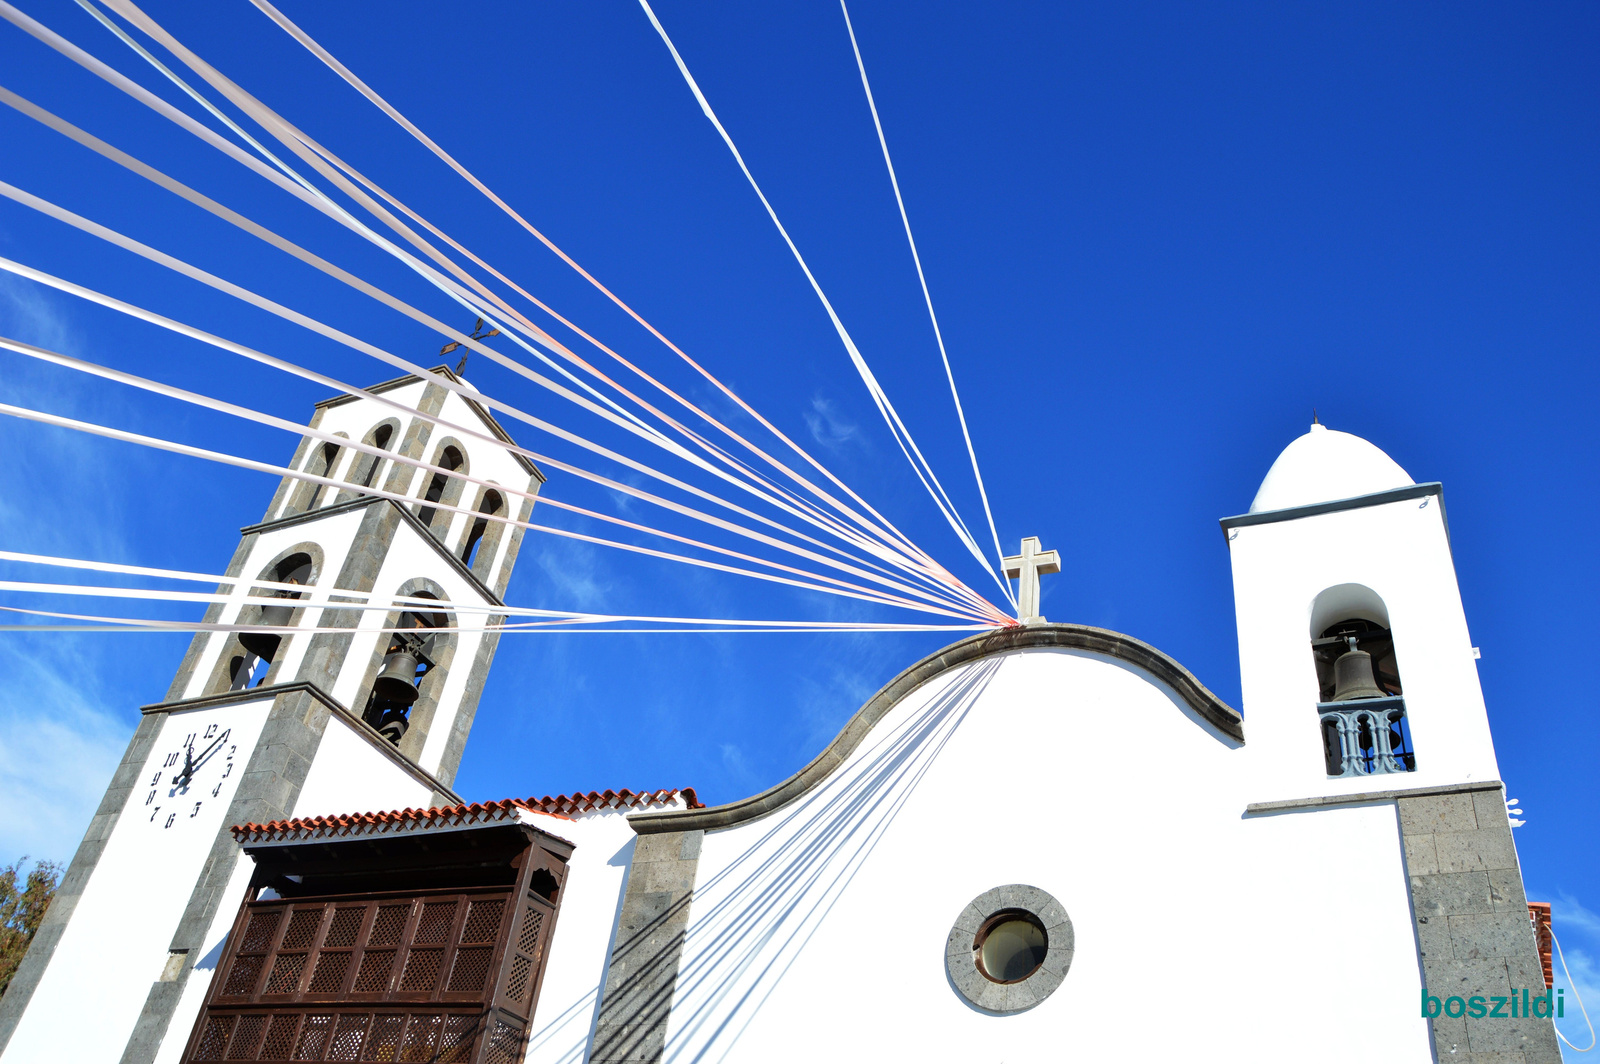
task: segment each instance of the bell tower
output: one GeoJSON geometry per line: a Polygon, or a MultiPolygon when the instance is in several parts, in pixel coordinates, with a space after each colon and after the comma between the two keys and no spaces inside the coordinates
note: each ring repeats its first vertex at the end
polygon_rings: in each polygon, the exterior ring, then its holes
{"type": "Polygon", "coordinates": [[[1498,769],[1453,561],[1440,483],[1417,483],[1385,453],[1364,439],[1316,424],[1284,450],[1269,471],[1248,513],[1222,521],[1232,557],[1244,703],[1252,738],[1244,756],[1283,794],[1341,793],[1497,780],[1498,769]]]}
{"type": "Polygon", "coordinates": [[[526,522],[543,477],[457,375],[440,368],[374,385],[367,396],[340,396],[320,402],[290,466],[334,485],[285,476],[260,522],[246,527],[225,576],[243,583],[222,584],[205,622],[251,629],[197,632],[178,668],[165,702],[142,708],[142,719],[21,968],[0,1003],[0,1059],[6,1063],[50,1059],[142,1064],[179,1060],[251,873],[229,826],[363,810],[458,804],[451,788],[499,637],[495,624],[524,530],[504,517],[526,522]],[[398,458],[424,462],[442,471],[423,470],[398,458]]]}
{"type": "MultiPolygon", "coordinates": [[[[1278,828],[1309,874],[1299,881],[1314,889],[1320,868],[1337,863],[1366,877],[1362,888],[1369,904],[1409,915],[1422,987],[1475,1002],[1545,989],[1524,887],[1452,554],[1442,485],[1416,482],[1383,451],[1360,437],[1315,425],[1284,450],[1269,471],[1248,513],[1222,520],[1232,559],[1244,709],[1250,742],[1238,752],[1255,798],[1245,812],[1264,833],[1278,828]]],[[[1435,1059],[1476,1058],[1482,1045],[1531,1061],[1559,1061],[1555,1030],[1547,1017],[1433,1013],[1425,1009],[1435,1059]]],[[[1314,896],[1339,910],[1346,897],[1314,896]]]]}

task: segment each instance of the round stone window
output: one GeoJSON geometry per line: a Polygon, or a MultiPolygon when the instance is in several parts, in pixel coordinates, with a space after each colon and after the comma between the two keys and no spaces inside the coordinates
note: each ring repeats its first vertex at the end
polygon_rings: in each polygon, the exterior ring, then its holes
{"type": "Polygon", "coordinates": [[[1062,983],[1072,960],[1074,931],[1064,908],[1047,893],[1033,886],[1015,884],[991,889],[973,900],[958,916],[947,940],[946,967],[953,988],[975,1007],[991,1013],[1021,1012],[1043,1001],[1062,983]]]}
{"type": "Polygon", "coordinates": [[[981,973],[996,983],[1016,983],[1030,976],[1043,964],[1048,948],[1048,935],[1036,915],[1024,910],[1005,910],[986,920],[975,939],[976,963],[981,973]]]}

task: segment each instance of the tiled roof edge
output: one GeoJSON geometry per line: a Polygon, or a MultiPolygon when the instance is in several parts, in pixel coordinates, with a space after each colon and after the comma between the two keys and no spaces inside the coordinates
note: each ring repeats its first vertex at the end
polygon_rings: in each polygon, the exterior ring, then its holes
{"type": "Polygon", "coordinates": [[[285,842],[391,832],[461,827],[514,820],[521,809],[567,818],[607,809],[637,809],[669,804],[681,796],[688,810],[703,808],[692,788],[636,792],[625,788],[619,791],[610,790],[449,806],[309,817],[236,825],[230,829],[239,843],[285,842]]]}

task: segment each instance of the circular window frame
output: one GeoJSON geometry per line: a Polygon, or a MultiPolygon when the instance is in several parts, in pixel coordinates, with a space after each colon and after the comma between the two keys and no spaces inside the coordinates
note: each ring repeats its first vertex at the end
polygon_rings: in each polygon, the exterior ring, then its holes
{"type": "Polygon", "coordinates": [[[1021,883],[992,888],[975,898],[960,912],[946,940],[946,968],[952,987],[972,1006],[987,1013],[1006,1014],[1028,1010],[1045,1000],[1059,987],[1070,967],[1074,950],[1074,932],[1066,911],[1054,897],[1039,888],[1021,883]],[[996,980],[983,971],[979,955],[986,934],[1000,923],[1022,916],[1036,921],[1045,934],[1046,956],[1037,968],[1019,980],[1004,982],[996,980]]]}

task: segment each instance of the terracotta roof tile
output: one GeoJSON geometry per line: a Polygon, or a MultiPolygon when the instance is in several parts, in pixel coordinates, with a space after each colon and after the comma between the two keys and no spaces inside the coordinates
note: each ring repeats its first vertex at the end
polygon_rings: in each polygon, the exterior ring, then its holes
{"type": "Polygon", "coordinates": [[[230,829],[240,843],[280,842],[351,836],[361,834],[486,824],[517,819],[521,810],[569,820],[586,814],[608,810],[644,809],[654,806],[669,805],[681,799],[688,809],[704,808],[693,788],[638,792],[626,789],[463,804],[453,806],[321,816],[236,825],[230,829]]]}

